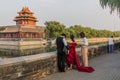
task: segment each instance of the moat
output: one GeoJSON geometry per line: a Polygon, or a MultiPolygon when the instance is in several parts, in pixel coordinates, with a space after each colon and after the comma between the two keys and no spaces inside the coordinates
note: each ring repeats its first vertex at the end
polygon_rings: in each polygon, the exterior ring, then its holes
{"type": "Polygon", "coordinates": [[[36,39],[32,40],[34,39],[30,40],[23,39],[21,40],[15,40],[14,41],[12,40],[13,41],[9,40],[4,41],[6,40],[1,40],[0,43],[0,57],[4,58],[5,57],[13,57],[24,56],[36,54],[40,54],[41,53],[55,51],[56,50],[55,46],[53,46],[50,44],[52,43],[45,40],[37,40],[39,39],[35,40],[36,39]]]}

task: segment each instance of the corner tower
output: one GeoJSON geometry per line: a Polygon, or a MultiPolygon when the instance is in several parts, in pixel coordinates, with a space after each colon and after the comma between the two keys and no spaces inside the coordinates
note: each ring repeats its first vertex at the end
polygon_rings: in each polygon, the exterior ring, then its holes
{"type": "Polygon", "coordinates": [[[37,18],[33,16],[33,12],[30,11],[29,8],[25,7],[24,6],[20,12],[18,12],[19,15],[15,17],[14,21],[15,21],[17,26],[23,26],[27,25],[32,26],[36,26],[36,22],[38,22],[37,18]]]}

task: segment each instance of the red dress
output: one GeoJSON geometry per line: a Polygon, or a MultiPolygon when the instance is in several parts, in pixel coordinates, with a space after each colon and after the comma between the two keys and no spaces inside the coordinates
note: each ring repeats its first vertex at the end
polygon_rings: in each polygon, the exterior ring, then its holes
{"type": "Polygon", "coordinates": [[[71,42],[70,44],[70,48],[69,53],[66,59],[67,59],[68,64],[71,64],[76,65],[77,69],[80,71],[85,72],[89,72],[90,73],[94,71],[95,70],[91,67],[87,67],[81,66],[80,65],[76,52],[76,50],[75,49],[77,44],[75,42],[71,42]]]}

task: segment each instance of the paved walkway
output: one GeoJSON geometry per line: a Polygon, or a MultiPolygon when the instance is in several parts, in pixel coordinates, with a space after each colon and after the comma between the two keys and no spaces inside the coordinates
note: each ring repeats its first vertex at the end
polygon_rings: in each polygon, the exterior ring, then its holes
{"type": "Polygon", "coordinates": [[[80,72],[76,70],[71,70],[64,73],[55,73],[50,75],[45,78],[41,79],[42,80],[120,80],[120,53],[119,51],[115,51],[115,53],[102,55],[98,57],[94,58],[90,60],[89,61],[89,65],[93,67],[94,67],[95,71],[95,72],[92,73],[80,72]]]}

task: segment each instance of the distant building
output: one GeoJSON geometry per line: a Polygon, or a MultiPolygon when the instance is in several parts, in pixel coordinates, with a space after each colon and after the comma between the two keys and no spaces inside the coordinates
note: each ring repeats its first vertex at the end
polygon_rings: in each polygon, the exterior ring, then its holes
{"type": "Polygon", "coordinates": [[[25,7],[24,6],[20,12],[18,12],[19,15],[15,17],[14,21],[16,22],[16,25],[12,26],[5,26],[5,30],[1,31],[0,32],[0,38],[44,38],[45,36],[44,31],[44,27],[42,26],[36,26],[36,22],[38,22],[37,18],[33,16],[33,12],[30,11],[29,8],[25,7]]]}
{"type": "Polygon", "coordinates": [[[47,40],[43,38],[45,37],[44,28],[43,26],[36,26],[36,22],[38,22],[37,18],[33,16],[33,12],[30,11],[29,8],[25,7],[24,6],[20,12],[18,12],[18,16],[15,17],[14,20],[16,23],[16,25],[12,26],[5,26],[5,30],[4,28],[1,32],[0,30],[0,54],[4,55],[5,56],[22,56],[26,55],[37,54],[41,52],[45,52],[46,48],[43,47],[47,47],[47,40]]]}

